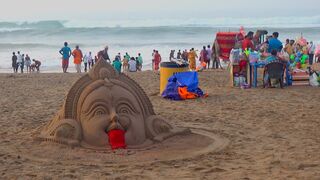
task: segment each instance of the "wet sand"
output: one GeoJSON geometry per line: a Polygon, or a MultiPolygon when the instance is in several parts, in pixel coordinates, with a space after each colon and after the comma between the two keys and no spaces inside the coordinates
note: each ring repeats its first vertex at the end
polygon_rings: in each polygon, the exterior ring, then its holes
{"type": "MultiPolygon", "coordinates": [[[[93,152],[84,152],[77,158],[69,158],[68,154],[64,154],[65,147],[61,145],[36,142],[31,137],[52,118],[62,105],[66,93],[72,85],[81,75],[75,74],[0,74],[0,114],[0,159],[1,163],[0,167],[1,179],[62,179],[191,179],[320,179],[320,118],[319,114],[320,102],[320,89],[309,87],[291,87],[283,89],[253,89],[243,90],[229,87],[228,75],[226,71],[219,70],[200,73],[200,87],[209,94],[209,98],[176,102],[163,99],[158,95],[159,87],[159,75],[150,71],[128,74],[141,85],[149,96],[154,106],[155,112],[163,117],[173,125],[209,132],[229,140],[228,145],[219,151],[206,152],[205,154],[174,160],[140,162],[139,158],[128,163],[122,164],[111,161],[97,162],[101,156],[108,157],[108,155],[98,154],[94,162],[88,161],[88,157],[92,157],[93,152]],[[43,148],[43,152],[49,153],[53,157],[63,154],[59,159],[49,158],[45,159],[41,158],[41,148],[47,145],[55,148],[43,148]]],[[[202,144],[200,142],[194,143],[190,142],[190,146],[202,144]]],[[[78,149],[74,149],[68,153],[78,149]]]]}

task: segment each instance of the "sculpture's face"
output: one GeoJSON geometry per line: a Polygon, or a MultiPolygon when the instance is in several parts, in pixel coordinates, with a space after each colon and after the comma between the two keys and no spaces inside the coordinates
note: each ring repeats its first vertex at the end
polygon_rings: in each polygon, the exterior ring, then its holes
{"type": "Polygon", "coordinates": [[[97,147],[104,147],[108,145],[108,137],[107,132],[114,129],[121,129],[126,131],[125,138],[127,145],[137,145],[141,144],[146,140],[145,129],[145,125],[142,113],[141,107],[138,103],[139,101],[135,98],[133,94],[127,90],[119,86],[114,85],[110,87],[102,86],[96,89],[86,96],[81,107],[80,116],[79,116],[82,128],[83,140],[86,144],[97,147]]]}

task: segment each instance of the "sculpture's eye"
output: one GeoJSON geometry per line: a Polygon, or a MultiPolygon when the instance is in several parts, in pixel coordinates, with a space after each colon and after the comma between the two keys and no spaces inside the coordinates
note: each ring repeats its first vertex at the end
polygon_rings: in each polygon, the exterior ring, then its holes
{"type": "Polygon", "coordinates": [[[130,114],[134,112],[134,111],[129,105],[125,104],[120,104],[122,105],[119,105],[117,109],[117,113],[122,114],[130,114]]]}
{"type": "Polygon", "coordinates": [[[97,108],[94,113],[94,116],[101,116],[106,114],[106,110],[102,108],[97,108]]]}

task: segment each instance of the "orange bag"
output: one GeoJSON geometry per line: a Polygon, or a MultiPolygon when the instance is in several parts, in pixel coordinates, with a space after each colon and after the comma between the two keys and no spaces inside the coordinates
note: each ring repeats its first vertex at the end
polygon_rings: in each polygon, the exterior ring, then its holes
{"type": "Polygon", "coordinates": [[[179,87],[178,90],[178,92],[181,98],[185,100],[186,99],[194,99],[198,98],[197,94],[189,92],[188,93],[187,87],[179,87]]]}

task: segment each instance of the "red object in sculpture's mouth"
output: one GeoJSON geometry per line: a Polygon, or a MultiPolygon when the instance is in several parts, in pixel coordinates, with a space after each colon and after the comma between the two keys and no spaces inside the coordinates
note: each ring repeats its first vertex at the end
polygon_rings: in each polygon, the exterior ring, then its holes
{"type": "Polygon", "coordinates": [[[112,149],[112,150],[119,149],[124,149],[126,148],[125,139],[125,131],[123,130],[118,129],[114,129],[107,132],[109,139],[109,143],[112,149]]]}

